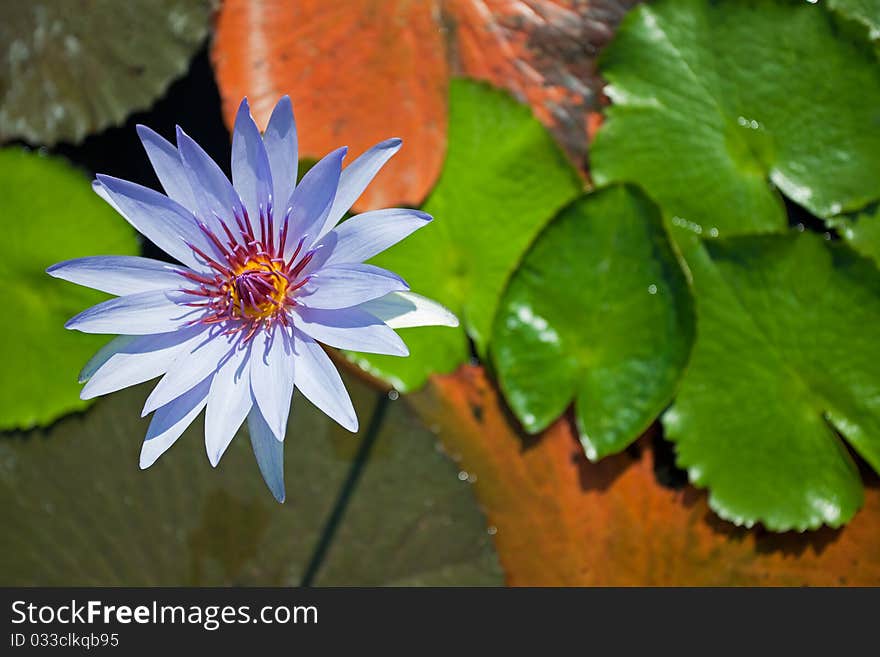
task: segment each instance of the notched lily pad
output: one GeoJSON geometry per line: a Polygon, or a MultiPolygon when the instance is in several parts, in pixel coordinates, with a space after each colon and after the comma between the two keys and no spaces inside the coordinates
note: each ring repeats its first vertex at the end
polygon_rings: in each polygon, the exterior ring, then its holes
{"type": "Polygon", "coordinates": [[[687,468],[692,482],[710,490],[710,506],[724,518],[748,526],[758,522],[775,531],[813,529],[824,523],[835,528],[847,522],[863,502],[861,476],[843,441],[876,470],[880,469],[880,353],[875,329],[880,323],[880,270],[843,244],[829,242],[814,233],[792,233],[780,235],[743,237],[689,244],[687,260],[694,277],[698,312],[698,332],[694,350],[674,406],[662,418],[668,437],[676,443],[679,465],[687,468]]]}
{"type": "Polygon", "coordinates": [[[87,360],[106,340],[106,336],[88,335],[64,330],[65,321],[85,308],[106,299],[107,295],[56,280],[45,274],[46,267],[66,259],[96,254],[134,255],[138,252],[137,238],[126,221],[93,192],[86,177],[62,161],[14,148],[0,149],[0,174],[4,187],[0,202],[0,220],[3,224],[4,237],[0,245],[0,274],[5,282],[5,319],[0,330],[0,357],[4,364],[0,378],[0,388],[6,393],[0,401],[0,430],[49,423],[65,413],[83,409],[89,403],[79,400],[78,373],[87,360]]]}
{"type": "Polygon", "coordinates": [[[668,240],[659,209],[641,193],[629,187],[617,186],[584,197],[565,209],[538,239],[513,277],[500,306],[493,335],[492,354],[504,395],[524,427],[533,434],[547,428],[574,399],[579,436],[588,456],[592,461],[625,448],[650,425],[672,398],[689,353],[694,331],[694,313],[687,280],[668,240]]]}
{"type": "Polygon", "coordinates": [[[22,139],[30,143],[52,145],[59,141],[78,142],[88,135],[111,125],[121,124],[132,111],[148,108],[172,81],[184,73],[192,56],[207,36],[216,0],[94,0],[84,3],[33,0],[26,2],[5,2],[0,12],[0,141],[22,139]]]}
{"type": "Polygon", "coordinates": [[[606,91],[613,103],[591,151],[592,173],[597,184],[626,180],[642,185],[676,223],[707,235],[776,231],[785,227],[785,210],[776,189],[821,218],[856,210],[880,196],[880,68],[870,47],[838,32],[833,14],[822,4],[768,0],[713,2],[706,0],[667,0],[638,7],[624,19],[614,41],[601,60],[602,72],[611,84],[606,91]]]}

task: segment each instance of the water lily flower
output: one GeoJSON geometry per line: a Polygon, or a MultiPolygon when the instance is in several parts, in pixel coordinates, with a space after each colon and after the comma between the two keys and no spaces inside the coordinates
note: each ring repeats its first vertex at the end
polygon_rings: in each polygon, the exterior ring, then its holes
{"type": "Polygon", "coordinates": [[[401,148],[401,139],[382,141],[343,168],[346,147],[329,153],[297,182],[298,157],[297,134],[290,99],[279,100],[262,135],[251,116],[246,98],[241,103],[234,126],[231,163],[232,182],[196,142],[177,127],[176,147],[145,126],[137,126],[139,136],[166,194],[107,175],[99,175],[92,185],[130,224],[179,263],[127,256],[94,256],[58,263],[47,270],[53,276],[117,296],[74,316],[65,327],[89,333],[120,334],[90,360],[80,376],[85,400],[162,376],[143,406],[143,415],[154,413],[139,458],[144,469],[166,451],[205,408],[205,441],[209,462],[215,466],[246,418],[251,442],[262,475],[276,499],[284,501],[282,447],[294,389],[349,431],[357,431],[357,416],[338,372],[321,345],[370,353],[407,356],[408,349],[393,329],[429,325],[458,325],[455,316],[437,303],[411,292],[398,275],[364,262],[432,221],[429,215],[412,209],[388,209],[366,212],[339,223],[382,166],[401,148]]]}

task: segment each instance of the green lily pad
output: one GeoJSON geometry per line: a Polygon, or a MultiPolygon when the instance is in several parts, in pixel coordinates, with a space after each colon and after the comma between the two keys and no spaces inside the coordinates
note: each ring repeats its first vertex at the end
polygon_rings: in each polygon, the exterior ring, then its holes
{"type": "Polygon", "coordinates": [[[561,207],[573,199],[582,190],[582,182],[557,145],[527,108],[518,104],[505,93],[471,81],[453,80],[450,84],[448,151],[442,176],[423,210],[435,216],[434,222],[374,259],[374,263],[398,273],[410,284],[413,290],[444,303],[462,319],[462,329],[432,328],[403,329],[400,333],[412,352],[408,359],[356,354],[352,359],[366,370],[406,392],[420,387],[432,372],[450,372],[469,358],[468,335],[474,340],[480,353],[484,353],[500,296],[510,275],[537,234],[561,207]]]}
{"type": "MultiPolygon", "coordinates": [[[[146,471],[138,470],[138,452],[149,421],[139,416],[149,386],[143,385],[101,399],[87,413],[64,418],[49,430],[0,436],[0,521],[5,526],[0,536],[0,582],[4,585],[172,586],[189,585],[299,585],[367,429],[353,436],[296,395],[285,441],[287,502],[278,505],[263,483],[244,428],[237,435],[215,471],[205,457],[203,420],[199,419],[157,463],[146,471]]],[[[353,560],[338,584],[437,582],[436,567],[460,557],[474,566],[455,572],[454,584],[501,584],[494,551],[470,489],[457,479],[455,466],[435,449],[435,436],[417,424],[405,403],[392,401],[354,497],[360,506],[345,514],[326,567],[347,556],[370,551],[370,559],[353,560]],[[425,560],[413,559],[413,551],[424,548],[425,560]],[[359,536],[347,538],[354,527],[359,536]]],[[[346,381],[364,428],[376,406],[377,393],[355,379],[346,381]]]]}
{"type": "Polygon", "coordinates": [[[880,266],[880,206],[876,206],[851,216],[840,216],[829,219],[828,224],[839,231],[840,235],[858,252],[873,259],[880,266]]]}
{"type": "Polygon", "coordinates": [[[880,39],[880,0],[828,0],[828,6],[841,14],[866,26],[869,30],[870,37],[873,41],[880,39]]]}
{"type": "Polygon", "coordinates": [[[820,218],[859,209],[880,196],[880,68],[870,47],[849,37],[839,38],[833,17],[824,5],[770,0],[711,2],[707,0],[667,0],[638,7],[624,19],[615,39],[602,58],[602,72],[611,84],[606,91],[613,103],[591,151],[592,174],[597,184],[619,181],[638,182],[677,224],[711,235],[781,230],[787,220],[778,190],[820,218]]]}
{"type": "Polygon", "coordinates": [[[165,90],[172,81],[184,73],[192,57],[208,35],[215,6],[215,0],[94,0],[84,3],[59,2],[52,0],[30,0],[26,2],[4,2],[0,11],[0,43],[4,44],[0,58],[0,140],[22,139],[31,143],[51,145],[59,141],[76,142],[108,126],[121,124],[131,112],[149,107],[165,90]]]}
{"type": "Polygon", "coordinates": [[[64,330],[65,321],[85,308],[106,299],[107,295],[56,280],[45,274],[47,266],[66,259],[97,254],[134,254],[138,252],[137,238],[126,221],[93,192],[86,177],[62,161],[14,148],[0,149],[0,175],[5,189],[0,200],[0,219],[4,224],[4,238],[0,243],[0,274],[5,282],[5,320],[0,329],[0,358],[4,363],[0,377],[0,387],[5,393],[0,400],[0,430],[48,423],[67,413],[85,408],[88,403],[79,399],[78,373],[89,357],[107,341],[106,336],[91,336],[64,330]]]}
{"type": "Polygon", "coordinates": [[[668,240],[659,209],[641,193],[628,187],[616,186],[582,198],[563,211],[538,239],[513,277],[500,306],[492,341],[493,359],[505,397],[523,426],[533,434],[546,428],[574,399],[578,431],[587,455],[592,461],[625,448],[651,424],[672,398],[689,353],[694,331],[694,312],[687,280],[668,240]]]}
{"type": "Polygon", "coordinates": [[[741,237],[691,244],[686,258],[693,274],[698,310],[698,335],[675,405],[662,417],[667,434],[676,444],[679,466],[686,467],[693,484],[710,488],[710,506],[725,519],[748,526],[759,522],[776,531],[843,525],[861,505],[864,494],[858,470],[843,440],[876,470],[880,469],[880,357],[876,331],[880,323],[880,270],[843,244],[830,242],[815,234],[794,232],[782,235],[741,237]]]}

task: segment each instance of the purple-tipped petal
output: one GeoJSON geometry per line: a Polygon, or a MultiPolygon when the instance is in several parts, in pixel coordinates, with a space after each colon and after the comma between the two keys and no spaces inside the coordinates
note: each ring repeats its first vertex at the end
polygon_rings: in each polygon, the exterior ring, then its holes
{"type": "Polygon", "coordinates": [[[80,395],[81,399],[89,399],[106,394],[153,379],[166,373],[180,353],[187,348],[191,348],[205,330],[202,326],[185,328],[171,333],[141,336],[127,340],[90,377],[80,395]]]}
{"type": "Polygon", "coordinates": [[[323,310],[300,307],[297,311],[299,318],[295,325],[313,339],[333,347],[369,353],[402,356],[408,355],[408,349],[398,335],[380,320],[366,312],[357,308],[351,308],[340,310],[323,310]]]}
{"type": "Polygon", "coordinates": [[[140,457],[140,468],[145,469],[151,466],[179,437],[190,425],[206,405],[211,379],[207,378],[188,391],[157,410],[152,419],[142,446],[140,457]]]}
{"type": "Polygon", "coordinates": [[[342,167],[342,161],[347,152],[347,147],[342,147],[325,156],[308,171],[292,193],[287,204],[290,226],[284,252],[287,259],[291,256],[301,236],[308,236],[307,248],[317,240],[318,232],[323,226],[334,200],[342,167]]]}
{"type": "Polygon", "coordinates": [[[197,213],[204,222],[219,234],[223,234],[219,224],[220,220],[230,226],[234,226],[233,213],[243,214],[243,206],[239,197],[229,180],[214,160],[191,138],[178,126],[177,131],[177,143],[183,165],[198,207],[197,213]]]}
{"type": "Polygon", "coordinates": [[[407,237],[416,230],[428,224],[433,219],[430,215],[416,210],[406,209],[387,209],[362,213],[344,222],[328,234],[336,236],[336,244],[325,266],[336,264],[359,263],[367,260],[407,237]]]}
{"type": "Polygon", "coordinates": [[[199,228],[192,214],[182,206],[164,195],[151,189],[120,179],[100,174],[96,177],[112,201],[112,204],[133,227],[171,256],[187,265],[196,269],[204,270],[204,266],[186,243],[194,244],[208,254],[214,253],[214,247],[199,228]]]}
{"type": "Polygon", "coordinates": [[[392,292],[386,296],[363,303],[359,308],[375,316],[384,322],[392,329],[397,329],[424,326],[445,326],[456,327],[460,324],[458,318],[449,310],[437,302],[412,292],[392,292]]]}
{"type": "Polygon", "coordinates": [[[180,274],[181,268],[161,261],[135,256],[93,256],[69,260],[53,265],[46,270],[50,276],[119,296],[154,290],[164,290],[179,289],[184,281],[180,274]]]}
{"type": "Polygon", "coordinates": [[[137,125],[136,129],[146,153],[163,188],[168,196],[188,210],[192,212],[196,211],[197,207],[194,195],[181,161],[179,152],[176,147],[151,129],[143,125],[137,125]]]}
{"type": "Polygon", "coordinates": [[[338,309],[352,307],[383,296],[391,292],[408,290],[408,286],[399,276],[381,268],[365,264],[343,264],[331,266],[325,266],[313,274],[313,278],[303,290],[303,294],[297,298],[306,307],[319,309],[338,309]]]}
{"type": "Polygon", "coordinates": [[[112,299],[96,305],[76,315],[65,324],[66,328],[88,333],[107,334],[144,335],[171,332],[183,327],[194,319],[199,311],[175,303],[174,293],[163,291],[148,291],[112,299]]]}
{"type": "Polygon", "coordinates": [[[271,332],[265,332],[254,340],[250,356],[250,385],[254,400],[277,440],[284,440],[294,386],[294,357],[292,345],[285,328],[276,325],[271,332]]]}
{"type": "Polygon", "coordinates": [[[277,501],[283,503],[285,499],[283,453],[283,442],[276,439],[271,429],[259,410],[258,406],[254,405],[248,417],[248,426],[252,447],[261,473],[268,487],[277,501]]]}
{"type": "Polygon", "coordinates": [[[147,399],[141,415],[144,416],[164,405],[193,387],[207,376],[216,372],[235,347],[238,336],[228,336],[220,334],[215,336],[203,336],[188,353],[181,353],[174,364],[159,382],[147,399]]]}
{"type": "Polygon", "coordinates": [[[216,467],[235,434],[249,413],[252,403],[250,390],[249,361],[246,349],[237,349],[214,376],[209,393],[205,425],[205,444],[208,457],[212,466],[216,467]]]}
{"type": "Polygon", "coordinates": [[[270,118],[263,137],[272,175],[274,212],[277,225],[287,208],[286,204],[295,188],[298,168],[298,143],[296,127],[290,98],[285,95],[277,103],[270,118]]]}
{"type": "Polygon", "coordinates": [[[233,185],[248,211],[258,238],[266,239],[261,233],[259,217],[268,215],[269,204],[272,191],[272,176],[265,146],[261,135],[251,115],[246,97],[241,103],[236,118],[233,132],[232,153],[232,168],[233,185]]]}
{"type": "Polygon", "coordinates": [[[378,143],[366,151],[350,164],[343,169],[334,201],[325,223],[319,233],[319,237],[323,235],[334,227],[358,199],[375,176],[393,155],[400,149],[402,142],[399,138],[393,138],[378,143]]]}
{"type": "Polygon", "coordinates": [[[314,405],[349,431],[356,432],[358,428],[358,421],[349,395],[336,368],[321,346],[308,336],[299,331],[294,331],[294,347],[296,358],[295,384],[302,394],[314,405]]]}

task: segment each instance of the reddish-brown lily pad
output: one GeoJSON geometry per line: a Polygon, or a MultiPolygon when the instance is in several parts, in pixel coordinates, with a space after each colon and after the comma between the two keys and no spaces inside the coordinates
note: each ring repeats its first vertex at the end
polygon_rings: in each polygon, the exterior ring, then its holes
{"type": "Polygon", "coordinates": [[[567,419],[560,420],[537,439],[521,435],[481,368],[469,366],[452,375],[434,378],[427,390],[409,398],[474,484],[478,500],[484,506],[502,565],[510,585],[880,585],[880,485],[875,477],[867,482],[865,505],[844,529],[782,534],[738,528],[716,517],[708,507],[705,494],[689,486],[674,491],[657,482],[649,437],[644,437],[633,450],[590,464],[567,419]]]}
{"type": "Polygon", "coordinates": [[[345,143],[355,155],[388,136],[402,137],[406,145],[355,206],[360,210],[399,204],[418,205],[424,200],[442,169],[446,131],[446,87],[450,73],[476,78],[508,90],[531,106],[537,117],[550,128],[577,165],[585,162],[590,111],[597,109],[600,83],[595,64],[597,53],[610,39],[620,18],[637,0],[423,0],[351,0],[342,4],[315,0],[226,0],[219,13],[212,55],[227,122],[231,127],[241,96],[248,95],[258,123],[264,126],[279,95],[288,94],[293,98],[300,134],[300,157],[316,158],[345,143]]]}

